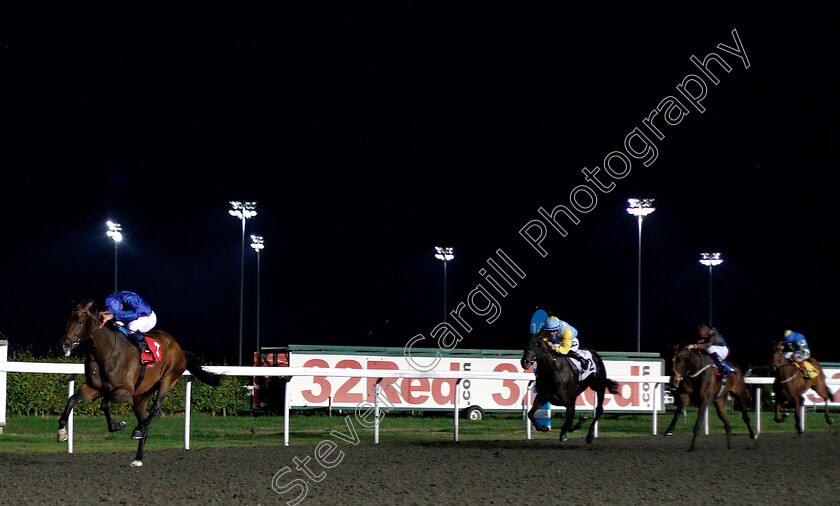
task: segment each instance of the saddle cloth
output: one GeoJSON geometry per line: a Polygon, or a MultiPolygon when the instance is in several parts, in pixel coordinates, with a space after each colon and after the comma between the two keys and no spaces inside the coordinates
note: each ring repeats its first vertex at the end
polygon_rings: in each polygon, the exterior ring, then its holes
{"type": "MultiPolygon", "coordinates": [[[[147,336],[143,336],[150,349],[153,354],[143,353],[141,355],[141,360],[144,361],[152,360],[153,362],[157,362],[162,358],[161,351],[161,347],[160,343],[156,340],[147,336]]],[[[154,364],[148,363],[147,366],[148,367],[154,364]]]]}
{"type": "Polygon", "coordinates": [[[584,379],[591,374],[595,372],[595,364],[590,351],[583,349],[578,349],[577,353],[586,359],[585,369],[579,361],[573,357],[569,356],[569,360],[574,363],[577,368],[579,372],[579,381],[584,379]]]}

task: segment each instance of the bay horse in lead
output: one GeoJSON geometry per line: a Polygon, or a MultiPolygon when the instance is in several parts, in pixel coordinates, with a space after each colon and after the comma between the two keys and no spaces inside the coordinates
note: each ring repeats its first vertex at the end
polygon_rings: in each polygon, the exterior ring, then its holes
{"type": "Polygon", "coordinates": [[[132,438],[139,440],[136,456],[131,465],[137,467],[143,465],[143,454],[149,426],[160,417],[162,404],[168,393],[186,369],[201,381],[213,386],[218,386],[223,376],[205,371],[199,361],[191,355],[187,356],[172,336],[164,331],[154,330],[145,334],[160,344],[158,361],[147,366],[141,364],[138,349],[111,323],[106,325],[98,315],[93,301],[86,301],[74,305],[66,319],[65,332],[60,341],[60,346],[67,357],[80,343],[86,343],[85,360],[85,382],[79,390],[69,398],[66,407],[59,420],[58,441],[62,442],[68,439],[67,424],[70,414],[77,403],[100,399],[109,432],[121,431],[126,425],[126,421],[113,421],[110,410],[111,403],[131,401],[138,424],[132,433],[132,438]],[[148,401],[157,393],[151,412],[147,410],[148,401]]]}

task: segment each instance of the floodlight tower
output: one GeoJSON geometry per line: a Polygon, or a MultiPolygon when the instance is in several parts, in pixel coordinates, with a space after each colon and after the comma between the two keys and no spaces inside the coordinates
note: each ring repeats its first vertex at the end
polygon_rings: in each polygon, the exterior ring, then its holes
{"type": "MultiPolygon", "coordinates": [[[[260,253],[263,248],[264,250],[264,237],[256,235],[250,235],[252,242],[250,246],[254,249],[257,255],[257,287],[256,310],[257,314],[256,319],[256,350],[259,358],[260,356],[260,253]]],[[[257,364],[257,365],[261,365],[261,357],[257,364]]]]}
{"type": "Polygon", "coordinates": [[[118,243],[122,241],[123,237],[121,230],[121,224],[108,220],[106,224],[109,230],[105,234],[114,241],[114,293],[117,293],[118,257],[118,243]]]}
{"type": "Polygon", "coordinates": [[[242,229],[241,266],[240,293],[240,309],[239,332],[239,342],[238,365],[242,366],[243,325],[244,297],[244,266],[245,244],[245,228],[246,220],[256,216],[256,202],[252,202],[230,201],[232,208],[229,213],[240,220],[242,229]]]}
{"type": "Polygon", "coordinates": [[[447,304],[446,300],[447,290],[447,266],[448,262],[454,259],[454,251],[452,247],[442,247],[436,246],[435,249],[436,253],[435,258],[443,262],[444,270],[444,280],[443,303],[443,322],[446,322],[447,318],[447,304]]]}
{"type": "Polygon", "coordinates": [[[700,253],[701,257],[699,263],[709,268],[709,321],[708,326],[712,326],[712,268],[719,265],[724,262],[720,252],[715,252],[713,253],[700,253]]]}
{"type": "Polygon", "coordinates": [[[642,199],[630,198],[628,201],[629,207],[625,210],[630,214],[636,216],[638,220],[638,270],[637,299],[638,303],[637,308],[637,352],[640,352],[641,332],[641,262],[642,226],[644,217],[656,210],[653,206],[654,199],[642,199]]]}

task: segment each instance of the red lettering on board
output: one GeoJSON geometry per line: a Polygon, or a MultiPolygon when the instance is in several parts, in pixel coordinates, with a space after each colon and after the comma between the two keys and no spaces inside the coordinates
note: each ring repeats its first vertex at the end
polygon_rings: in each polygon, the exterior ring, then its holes
{"type": "MultiPolygon", "coordinates": [[[[331,394],[331,385],[325,377],[313,377],[312,380],[314,384],[319,386],[319,393],[315,394],[312,390],[303,390],[301,393],[303,397],[307,402],[316,403],[321,403],[326,401],[331,394]]],[[[319,359],[311,359],[303,364],[303,367],[315,367],[328,368],[329,366],[326,361],[319,359]]]]}
{"type": "Polygon", "coordinates": [[[404,378],[401,383],[402,391],[405,401],[410,404],[421,404],[427,401],[429,397],[428,395],[416,396],[413,393],[425,392],[429,392],[430,388],[430,381],[426,378],[404,378]]]}
{"type": "MultiPolygon", "coordinates": [[[[520,398],[520,389],[515,380],[502,380],[502,387],[509,390],[510,395],[506,397],[499,393],[492,394],[492,397],[495,402],[502,406],[507,406],[514,405],[520,398]]],[[[518,369],[515,365],[502,363],[498,365],[494,368],[494,372],[518,372],[518,369]]]]}

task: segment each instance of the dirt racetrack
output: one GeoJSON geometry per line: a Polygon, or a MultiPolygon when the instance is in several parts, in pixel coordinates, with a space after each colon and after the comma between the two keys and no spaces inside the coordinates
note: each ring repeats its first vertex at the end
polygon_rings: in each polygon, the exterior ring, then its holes
{"type": "Polygon", "coordinates": [[[306,480],[308,489],[301,504],[371,505],[376,504],[683,504],[774,504],[784,502],[805,502],[809,504],[840,504],[840,435],[833,431],[816,433],[764,434],[753,442],[745,435],[733,436],[732,450],[725,449],[725,435],[699,436],[697,451],[688,454],[689,435],[597,439],[589,446],[579,437],[561,444],[555,439],[419,444],[341,444],[328,456],[329,445],[321,448],[321,461],[334,466],[326,469],[314,461],[315,446],[306,446],[147,451],[145,467],[129,468],[132,453],[88,454],[0,455],[0,504],[286,504],[304,494],[296,479],[306,480]],[[295,459],[305,465],[317,482],[295,469],[295,459]],[[286,465],[292,471],[276,476],[286,465]]]}

